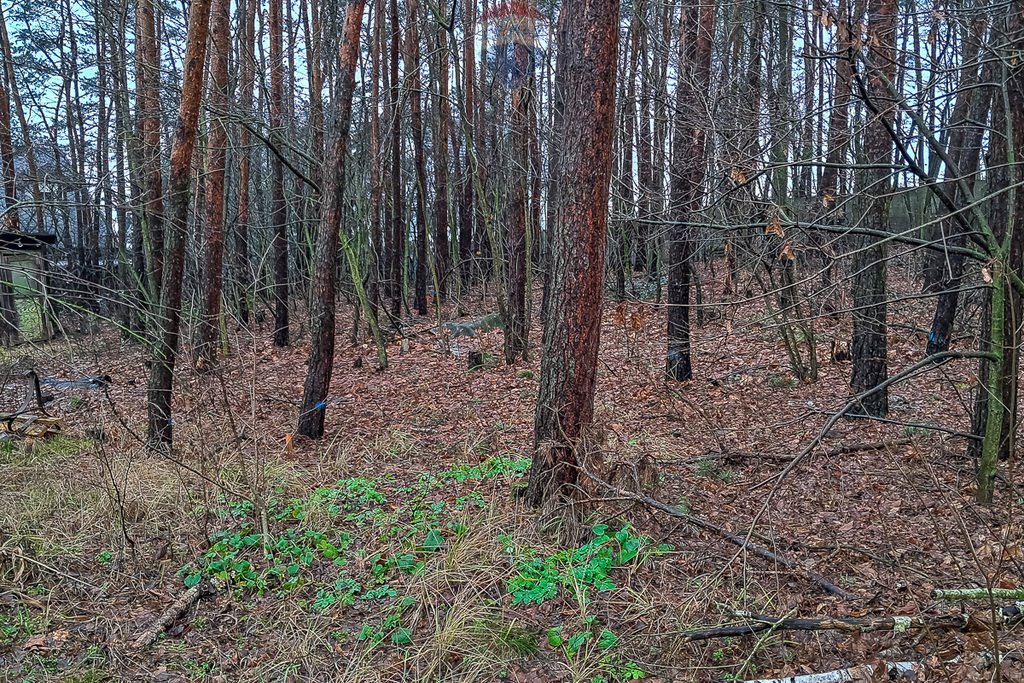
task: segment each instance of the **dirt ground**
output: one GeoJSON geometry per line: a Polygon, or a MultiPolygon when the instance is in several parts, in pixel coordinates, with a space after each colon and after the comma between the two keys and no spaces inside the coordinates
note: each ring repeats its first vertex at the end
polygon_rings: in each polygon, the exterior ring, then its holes
{"type": "MultiPolygon", "coordinates": [[[[915,680],[1021,680],[1022,630],[1012,624],[991,628],[992,604],[943,602],[931,597],[935,588],[1022,586],[1022,541],[1014,460],[1004,464],[993,508],[974,505],[974,467],[965,450],[976,361],[953,361],[892,387],[890,423],[842,420],[783,478],[778,478],[849,397],[849,362],[832,360],[833,340],[848,339],[848,315],[814,319],[819,379],[802,384],[789,371],[787,353],[760,297],[739,295],[695,329],[695,380],[681,384],[664,382],[665,311],[648,300],[605,305],[596,413],[587,466],[599,477],[741,536],[778,556],[772,561],[713,532],[590,483],[586,501],[573,510],[532,511],[515,500],[531,453],[540,328],[535,318],[531,362],[503,366],[500,330],[446,341],[427,319],[408,319],[406,341],[392,340],[387,372],[377,373],[371,346],[339,343],[322,441],[294,439],[309,339],[300,329],[293,348],[274,349],[265,326],[231,332],[229,353],[215,373],[197,374],[183,356],[177,383],[174,454],[157,455],[144,448],[146,371],[142,349],[102,325],[95,334],[0,353],[5,403],[22,401],[20,374],[32,366],[46,379],[110,375],[109,387],[52,386],[61,435],[0,444],[0,679],[90,681],[707,681],[763,679],[886,662],[913,662],[915,680]],[[872,632],[774,630],[693,641],[691,631],[751,622],[743,613],[789,617],[922,618],[887,622],[872,632]],[[134,643],[194,583],[200,598],[142,648],[134,643]],[[479,349],[495,366],[469,371],[465,353],[479,349]],[[949,628],[948,616],[971,614],[967,629],[949,628]]],[[[895,373],[922,358],[931,301],[909,297],[890,304],[889,371],[895,373]]],[[[466,319],[493,311],[489,302],[473,299],[466,319]]],[[[348,339],[351,310],[343,309],[339,339],[348,339]]],[[[709,298],[722,299],[709,274],[704,285],[709,298]]],[[[960,331],[955,348],[970,349],[974,339],[960,331]]]]}

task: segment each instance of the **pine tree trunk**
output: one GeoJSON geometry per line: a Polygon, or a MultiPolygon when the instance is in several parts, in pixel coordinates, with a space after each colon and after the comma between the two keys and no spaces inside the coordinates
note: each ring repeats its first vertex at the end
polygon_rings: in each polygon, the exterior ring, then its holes
{"type": "MultiPolygon", "coordinates": [[[[891,171],[893,148],[886,126],[894,117],[894,103],[887,93],[884,81],[896,83],[896,0],[870,0],[868,26],[870,53],[870,64],[866,78],[867,97],[873,110],[865,135],[865,153],[867,163],[877,166],[863,171],[860,191],[869,205],[866,211],[866,223],[874,230],[885,232],[889,230],[891,171]]],[[[858,236],[852,262],[853,280],[853,320],[851,389],[856,394],[860,394],[883,383],[887,377],[887,243],[874,236],[858,236]]],[[[883,388],[868,396],[850,411],[851,415],[885,416],[888,411],[888,390],[883,388]]]]}
{"type": "Polygon", "coordinates": [[[402,117],[401,86],[399,80],[400,39],[401,31],[397,0],[390,0],[391,23],[389,63],[390,73],[389,104],[389,125],[391,130],[390,149],[391,160],[388,171],[389,183],[389,200],[387,209],[389,238],[389,292],[391,299],[391,314],[396,320],[401,316],[404,297],[405,250],[406,234],[402,196],[403,191],[402,178],[402,117]]]}
{"type": "MultiPolygon", "coordinates": [[[[247,125],[241,125],[239,133],[239,161],[237,215],[234,230],[233,284],[235,305],[239,319],[243,325],[248,324],[250,315],[250,295],[253,279],[250,273],[249,244],[251,154],[251,133],[247,125]]],[[[258,0],[241,0],[239,4],[238,58],[239,64],[239,106],[242,116],[251,116],[253,112],[255,18],[258,0]]]]}
{"type": "MultiPolygon", "coordinates": [[[[466,139],[464,166],[459,204],[459,224],[458,245],[460,278],[463,286],[469,285],[472,276],[474,219],[475,204],[474,185],[471,175],[474,167],[471,142],[466,139]]],[[[460,114],[472,120],[475,112],[475,76],[476,72],[475,57],[476,0],[464,0],[463,24],[465,33],[462,46],[463,64],[463,107],[460,114]]],[[[464,126],[462,130],[468,130],[471,126],[464,126]]]]}
{"type": "Polygon", "coordinates": [[[380,108],[381,104],[381,55],[383,48],[383,35],[385,19],[383,0],[373,0],[372,13],[373,24],[372,28],[370,52],[371,72],[370,116],[370,240],[369,252],[370,262],[367,275],[368,282],[367,291],[369,304],[375,317],[380,303],[380,284],[383,278],[382,265],[382,219],[383,197],[381,158],[382,153],[380,108]]]}
{"type": "Polygon", "coordinates": [[[702,201],[706,162],[706,123],[702,114],[701,99],[710,85],[710,63],[714,31],[715,7],[713,1],[700,6],[686,6],[683,11],[683,34],[680,39],[680,54],[681,76],[677,88],[675,128],[673,142],[674,173],[671,182],[668,281],[668,343],[666,375],[671,380],[684,381],[692,378],[690,287],[692,278],[695,232],[690,224],[697,219],[702,201]]]}
{"type": "Polygon", "coordinates": [[[551,283],[548,314],[544,328],[544,341],[535,424],[535,453],[525,497],[535,507],[554,497],[570,496],[578,478],[577,447],[592,419],[600,330],[615,113],[615,95],[619,0],[582,0],[562,5],[559,66],[565,86],[580,97],[567,97],[561,133],[560,175],[573,181],[559,185],[556,217],[551,237],[551,283]]]}
{"type": "Polygon", "coordinates": [[[189,16],[188,34],[184,59],[182,92],[177,125],[172,146],[168,192],[169,201],[167,258],[162,279],[159,323],[151,360],[148,393],[148,437],[152,445],[170,448],[173,437],[172,400],[174,372],[180,337],[180,320],[187,225],[190,206],[190,183],[204,81],[205,61],[211,0],[193,0],[189,16]]]}
{"type": "Polygon", "coordinates": [[[311,348],[297,433],[317,439],[323,435],[327,403],[334,360],[337,264],[339,237],[345,213],[346,161],[352,114],[352,99],[355,86],[355,72],[359,54],[359,40],[364,4],[364,0],[349,0],[346,7],[344,35],[334,103],[336,108],[332,124],[334,138],[331,146],[328,184],[326,188],[324,213],[318,227],[316,246],[316,265],[311,316],[311,348]]]}
{"type": "MultiPolygon", "coordinates": [[[[438,305],[446,299],[449,286],[450,257],[449,252],[449,161],[448,146],[451,135],[451,106],[449,98],[449,68],[447,32],[443,26],[439,26],[437,32],[437,52],[436,75],[438,83],[438,93],[436,101],[436,115],[437,125],[434,141],[434,146],[436,182],[434,207],[435,265],[437,280],[437,297],[438,305]]],[[[450,20],[443,16],[439,19],[444,22],[450,20]]],[[[442,13],[445,5],[440,5],[442,13]]]]}
{"type": "MultiPolygon", "coordinates": [[[[272,232],[273,255],[274,345],[281,347],[289,345],[289,309],[288,305],[289,285],[288,241],[287,230],[287,206],[284,191],[284,164],[278,155],[271,155],[271,173],[270,224],[272,232]]],[[[270,46],[269,61],[270,83],[269,114],[271,135],[283,134],[284,94],[284,66],[282,0],[269,0],[269,18],[270,46]]]]}
{"type": "Polygon", "coordinates": [[[137,11],[136,62],[137,116],[140,142],[140,163],[144,182],[142,190],[143,217],[139,244],[142,248],[136,263],[140,279],[148,286],[148,298],[153,308],[159,301],[163,268],[164,216],[162,180],[160,104],[160,47],[156,32],[156,0],[139,0],[137,11]]]}
{"type": "Polygon", "coordinates": [[[406,0],[406,28],[404,62],[406,71],[407,93],[410,105],[410,128],[412,136],[415,172],[416,259],[414,285],[414,307],[419,315],[427,315],[427,276],[428,272],[427,251],[426,170],[422,108],[420,69],[420,45],[418,29],[418,0],[406,0]]]}
{"type": "Polygon", "coordinates": [[[205,240],[206,256],[203,274],[202,295],[202,307],[195,348],[196,366],[200,371],[209,369],[217,358],[222,294],[224,239],[224,207],[225,169],[227,153],[228,76],[230,15],[229,10],[230,0],[213,0],[211,15],[210,95],[209,108],[212,116],[209,126],[206,167],[206,231],[205,240]]]}
{"type": "MultiPolygon", "coordinates": [[[[521,358],[525,360],[528,346],[527,311],[527,191],[529,160],[529,120],[532,115],[533,79],[529,78],[522,86],[512,91],[510,148],[508,214],[505,250],[507,265],[506,277],[507,319],[505,326],[504,351],[506,363],[511,365],[521,358]]],[[[526,51],[525,46],[517,44],[511,48],[517,52],[526,51]]]]}

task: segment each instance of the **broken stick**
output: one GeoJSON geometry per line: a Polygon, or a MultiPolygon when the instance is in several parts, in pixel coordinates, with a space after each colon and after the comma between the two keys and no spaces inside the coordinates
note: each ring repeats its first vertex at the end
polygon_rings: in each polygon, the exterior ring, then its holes
{"type": "Polygon", "coordinates": [[[174,601],[133,643],[134,649],[143,649],[155,641],[163,630],[171,624],[190,608],[199,598],[202,592],[201,583],[192,587],[174,601]]]}

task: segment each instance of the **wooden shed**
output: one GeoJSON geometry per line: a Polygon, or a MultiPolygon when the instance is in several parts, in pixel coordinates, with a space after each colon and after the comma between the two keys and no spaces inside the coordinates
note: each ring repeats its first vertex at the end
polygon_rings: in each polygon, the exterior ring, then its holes
{"type": "Polygon", "coordinates": [[[52,324],[48,291],[48,274],[49,268],[47,248],[56,242],[56,235],[0,231],[0,343],[7,345],[23,342],[37,342],[49,340],[52,335],[52,324]]]}

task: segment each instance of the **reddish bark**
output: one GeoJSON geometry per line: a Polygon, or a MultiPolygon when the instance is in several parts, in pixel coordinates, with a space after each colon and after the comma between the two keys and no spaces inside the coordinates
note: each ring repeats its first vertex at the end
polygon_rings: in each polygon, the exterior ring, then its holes
{"type": "Polygon", "coordinates": [[[204,80],[204,70],[211,0],[193,0],[190,13],[186,51],[184,59],[182,92],[177,125],[172,146],[168,192],[169,197],[167,258],[161,287],[162,291],[158,334],[154,342],[148,391],[148,436],[151,444],[170,447],[173,438],[172,401],[174,371],[180,336],[180,315],[184,259],[190,198],[189,190],[204,80]]]}
{"type": "Polygon", "coordinates": [[[211,92],[209,106],[212,116],[209,128],[206,171],[206,259],[204,266],[202,289],[203,303],[195,352],[197,369],[208,369],[216,358],[222,293],[224,240],[224,192],[227,145],[228,70],[230,17],[229,10],[230,0],[214,0],[211,12],[211,37],[212,53],[210,59],[211,92]]]}
{"type": "Polygon", "coordinates": [[[312,310],[311,347],[302,403],[297,432],[302,435],[318,439],[323,434],[328,395],[334,360],[337,264],[339,233],[343,228],[346,160],[352,111],[352,98],[355,86],[355,70],[358,59],[360,28],[364,7],[364,0],[349,0],[346,10],[344,36],[337,79],[335,104],[338,108],[333,121],[334,135],[328,168],[330,169],[324,214],[319,223],[316,246],[316,270],[314,284],[314,295],[311,299],[312,310]]]}
{"type": "Polygon", "coordinates": [[[563,41],[558,45],[564,86],[581,96],[567,97],[561,134],[560,178],[556,214],[551,243],[551,285],[548,304],[535,424],[535,452],[526,499],[535,506],[555,496],[569,495],[578,477],[576,446],[592,418],[599,340],[614,126],[619,0],[581,0],[562,5],[563,41]]]}

